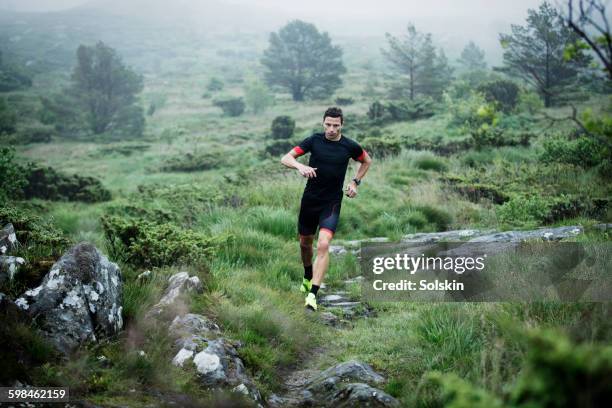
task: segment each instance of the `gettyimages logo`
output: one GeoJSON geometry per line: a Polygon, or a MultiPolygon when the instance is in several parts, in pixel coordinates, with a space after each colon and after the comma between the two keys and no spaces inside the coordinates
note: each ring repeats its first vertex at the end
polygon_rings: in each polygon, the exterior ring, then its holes
{"type": "Polygon", "coordinates": [[[608,301],[612,288],[611,253],[612,244],[561,243],[557,242],[506,243],[488,243],[440,242],[434,243],[371,243],[362,245],[361,256],[361,270],[365,278],[362,288],[362,295],[368,300],[425,301],[526,301],[548,300],[565,301],[608,301]]]}

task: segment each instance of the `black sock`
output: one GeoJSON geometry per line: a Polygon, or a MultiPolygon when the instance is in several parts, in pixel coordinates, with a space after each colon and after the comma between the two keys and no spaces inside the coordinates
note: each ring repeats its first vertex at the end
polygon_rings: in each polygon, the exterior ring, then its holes
{"type": "Polygon", "coordinates": [[[304,278],[308,280],[312,280],[313,274],[313,266],[311,265],[309,266],[305,266],[304,269],[304,278]]]}
{"type": "Polygon", "coordinates": [[[315,285],[313,284],[311,288],[310,293],[312,293],[316,296],[318,291],[320,287],[321,286],[315,285]]]}

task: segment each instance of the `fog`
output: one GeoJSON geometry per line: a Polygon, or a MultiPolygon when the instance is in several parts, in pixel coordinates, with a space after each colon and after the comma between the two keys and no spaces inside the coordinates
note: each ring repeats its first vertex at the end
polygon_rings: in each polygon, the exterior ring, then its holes
{"type": "Polygon", "coordinates": [[[485,50],[490,63],[498,63],[501,59],[501,49],[498,42],[499,32],[509,32],[511,24],[523,24],[529,8],[537,8],[541,0],[490,1],[484,0],[435,0],[427,2],[412,0],[391,0],[365,1],[338,0],[334,1],[314,0],[307,2],[291,2],[280,0],[176,0],[171,3],[164,0],[0,0],[0,9],[28,12],[56,12],[68,10],[98,10],[110,14],[134,17],[151,21],[160,21],[193,26],[200,30],[204,29],[264,33],[275,31],[288,21],[294,19],[302,19],[315,24],[321,30],[327,31],[337,39],[369,37],[382,42],[386,32],[396,35],[402,34],[408,22],[414,23],[419,31],[432,33],[437,44],[445,49],[450,57],[456,57],[467,42],[472,40],[485,50]]]}

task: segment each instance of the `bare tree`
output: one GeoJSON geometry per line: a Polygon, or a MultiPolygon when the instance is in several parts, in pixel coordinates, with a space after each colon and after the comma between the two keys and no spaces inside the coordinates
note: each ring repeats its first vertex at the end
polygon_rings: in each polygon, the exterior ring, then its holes
{"type": "Polygon", "coordinates": [[[606,8],[606,0],[568,0],[567,7],[567,23],[582,40],[592,49],[603,64],[608,74],[609,79],[612,79],[612,39],[606,8]]]}

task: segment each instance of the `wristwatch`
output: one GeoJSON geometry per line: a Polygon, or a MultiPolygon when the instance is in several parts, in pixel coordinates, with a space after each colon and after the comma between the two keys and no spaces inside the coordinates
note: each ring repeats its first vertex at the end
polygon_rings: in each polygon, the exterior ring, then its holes
{"type": "Polygon", "coordinates": [[[357,179],[358,178],[354,178],[353,177],[352,182],[353,180],[358,187],[361,183],[361,180],[357,179]]]}

